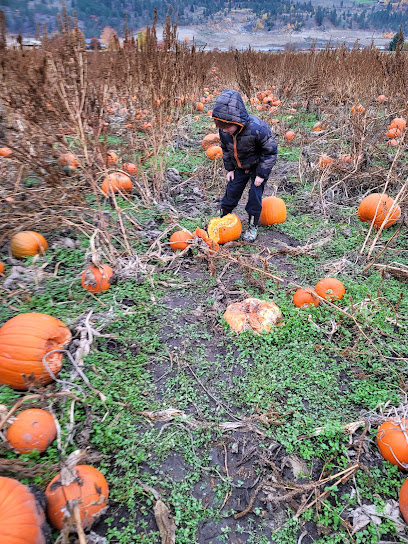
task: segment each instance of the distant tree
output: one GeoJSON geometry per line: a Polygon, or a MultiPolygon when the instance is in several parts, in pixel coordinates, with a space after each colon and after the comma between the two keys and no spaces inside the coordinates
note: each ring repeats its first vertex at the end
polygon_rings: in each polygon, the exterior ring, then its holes
{"type": "Polygon", "coordinates": [[[108,46],[109,46],[109,44],[112,40],[114,36],[118,36],[116,32],[113,28],[109,26],[105,26],[100,37],[100,40],[103,45],[108,46]]]}
{"type": "Polygon", "coordinates": [[[93,50],[100,50],[101,48],[101,44],[98,38],[94,37],[90,39],[90,49],[93,50]]]}
{"type": "Polygon", "coordinates": [[[324,16],[324,12],[320,5],[318,7],[316,11],[315,18],[317,26],[321,26],[323,22],[324,16]]]}
{"type": "Polygon", "coordinates": [[[400,28],[399,32],[395,34],[389,44],[389,50],[392,51],[401,50],[403,46],[404,42],[404,35],[401,28],[400,28]]]}

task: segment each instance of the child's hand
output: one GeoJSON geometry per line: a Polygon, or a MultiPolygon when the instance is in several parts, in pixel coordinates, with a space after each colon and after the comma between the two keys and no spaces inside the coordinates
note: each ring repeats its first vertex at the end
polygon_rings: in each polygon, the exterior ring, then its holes
{"type": "Polygon", "coordinates": [[[227,182],[232,181],[234,178],[234,171],[229,171],[226,176],[227,182]]]}
{"type": "Polygon", "coordinates": [[[263,183],[264,179],[258,176],[257,175],[254,181],[254,185],[257,187],[261,185],[263,183]]]}

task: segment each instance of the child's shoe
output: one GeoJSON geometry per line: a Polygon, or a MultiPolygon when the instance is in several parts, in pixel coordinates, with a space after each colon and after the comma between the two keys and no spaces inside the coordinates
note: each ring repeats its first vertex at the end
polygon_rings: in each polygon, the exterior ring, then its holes
{"type": "Polygon", "coordinates": [[[243,235],[242,238],[245,242],[252,243],[256,240],[258,232],[258,227],[253,225],[250,225],[247,230],[243,235]]]}

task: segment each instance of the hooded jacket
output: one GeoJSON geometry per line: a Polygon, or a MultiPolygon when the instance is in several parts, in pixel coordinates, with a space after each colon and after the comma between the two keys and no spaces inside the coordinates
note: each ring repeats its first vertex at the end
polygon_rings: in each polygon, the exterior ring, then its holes
{"type": "Polygon", "coordinates": [[[235,123],[240,127],[235,134],[231,135],[219,130],[224,165],[227,171],[232,171],[238,167],[248,171],[256,168],[256,175],[266,180],[275,164],[277,156],[277,144],[270,128],[264,121],[253,115],[248,114],[240,94],[233,90],[226,90],[217,99],[212,112],[212,118],[226,122],[235,123]]]}

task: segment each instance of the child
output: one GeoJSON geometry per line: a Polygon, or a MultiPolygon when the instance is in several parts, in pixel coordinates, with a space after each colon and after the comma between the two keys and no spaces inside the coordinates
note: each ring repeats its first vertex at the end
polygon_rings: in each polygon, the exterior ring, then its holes
{"type": "Polygon", "coordinates": [[[265,122],[253,115],[248,114],[240,94],[233,90],[226,90],[217,99],[213,109],[212,116],[219,131],[223,156],[224,165],[227,171],[227,187],[221,202],[221,217],[232,212],[237,205],[249,180],[251,183],[246,210],[249,216],[249,226],[242,239],[251,243],[256,240],[259,217],[262,209],[262,196],[266,182],[276,161],[277,155],[277,144],[270,128],[265,122]]]}

